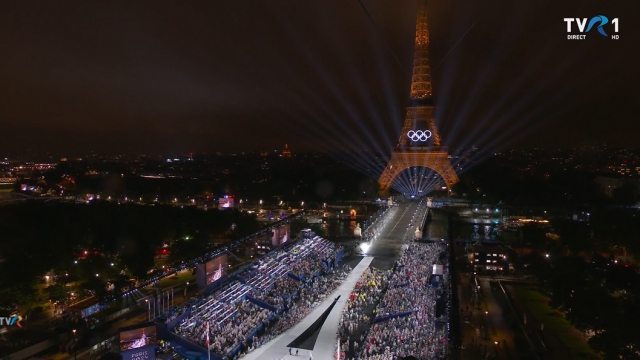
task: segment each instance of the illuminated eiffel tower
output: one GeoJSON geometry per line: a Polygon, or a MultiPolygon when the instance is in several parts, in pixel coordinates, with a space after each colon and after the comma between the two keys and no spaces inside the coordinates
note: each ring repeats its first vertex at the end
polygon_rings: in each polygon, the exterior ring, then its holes
{"type": "Polygon", "coordinates": [[[429,37],[426,7],[425,1],[422,1],[418,11],[415,41],[415,49],[409,106],[406,107],[406,116],[398,144],[379,180],[380,190],[380,195],[387,195],[396,177],[404,170],[415,167],[424,167],[432,169],[440,175],[449,189],[459,181],[458,177],[448,157],[448,149],[441,146],[441,139],[434,119],[435,109],[433,99],[429,55],[429,37]]]}

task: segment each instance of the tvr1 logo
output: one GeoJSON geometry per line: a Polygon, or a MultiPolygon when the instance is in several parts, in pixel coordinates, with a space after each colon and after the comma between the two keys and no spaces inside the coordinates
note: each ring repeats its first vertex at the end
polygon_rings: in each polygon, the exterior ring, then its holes
{"type": "MultiPolygon", "coordinates": [[[[578,31],[581,33],[588,33],[593,29],[597,29],[597,32],[603,36],[608,37],[608,35],[604,27],[606,25],[613,25],[613,32],[616,33],[611,35],[611,39],[618,40],[619,38],[618,32],[619,28],[619,22],[618,18],[615,18],[610,21],[605,15],[598,15],[593,17],[587,22],[588,18],[564,18],[564,21],[567,25],[567,32],[572,33],[574,21],[577,26],[578,31]]],[[[566,35],[568,40],[582,40],[586,39],[586,34],[575,35],[575,34],[566,35]]]]}
{"type": "Polygon", "coordinates": [[[21,328],[22,327],[20,323],[22,319],[23,318],[19,315],[13,315],[9,317],[0,317],[0,326],[8,326],[15,325],[21,328]]]}

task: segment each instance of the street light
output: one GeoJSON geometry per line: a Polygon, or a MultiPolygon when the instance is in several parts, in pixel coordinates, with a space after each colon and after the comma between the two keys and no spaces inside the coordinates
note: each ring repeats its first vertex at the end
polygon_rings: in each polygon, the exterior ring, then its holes
{"type": "Polygon", "coordinates": [[[73,348],[74,352],[74,360],[77,360],[77,344],[76,335],[76,331],[74,328],[72,331],[74,338],[73,348]]]}
{"type": "Polygon", "coordinates": [[[483,323],[484,327],[484,338],[488,340],[489,339],[488,328],[489,323],[488,318],[488,311],[485,311],[484,325],[483,323]]]}
{"type": "Polygon", "coordinates": [[[148,305],[148,318],[150,322],[151,320],[150,308],[150,304],[148,300],[149,299],[145,299],[145,301],[148,305]]]}

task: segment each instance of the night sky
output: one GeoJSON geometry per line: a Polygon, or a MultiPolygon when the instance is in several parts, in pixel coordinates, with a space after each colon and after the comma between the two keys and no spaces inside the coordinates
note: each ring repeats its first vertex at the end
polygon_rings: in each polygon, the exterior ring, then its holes
{"type": "MultiPolygon", "coordinates": [[[[292,151],[354,149],[389,152],[398,140],[409,92],[417,0],[362,0],[373,20],[369,18],[357,0],[286,0],[236,1],[103,1],[3,1],[0,5],[0,154],[19,154],[26,151],[48,151],[56,153],[163,153],[270,150],[281,149],[288,142],[292,151]]],[[[640,121],[640,2],[634,0],[590,1],[431,0],[428,4],[431,39],[431,62],[440,131],[447,146],[459,147],[476,146],[487,149],[521,145],[568,146],[598,144],[629,146],[639,145],[640,121]],[[611,40],[613,25],[606,25],[607,39],[592,29],[585,40],[567,40],[565,17],[590,18],[597,15],[620,19],[619,40],[611,40]]]]}

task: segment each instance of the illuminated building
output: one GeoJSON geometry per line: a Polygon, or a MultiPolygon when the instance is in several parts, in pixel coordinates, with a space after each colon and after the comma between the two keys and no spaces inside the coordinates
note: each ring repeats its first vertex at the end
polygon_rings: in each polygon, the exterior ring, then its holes
{"type": "Polygon", "coordinates": [[[404,170],[414,167],[424,167],[432,169],[440,175],[449,189],[459,181],[458,177],[449,160],[448,149],[441,146],[441,139],[434,119],[435,111],[430,71],[429,50],[429,38],[426,5],[423,1],[418,11],[416,28],[414,60],[409,104],[406,108],[405,120],[398,144],[379,180],[380,190],[381,195],[386,195],[398,175],[404,170]]]}
{"type": "Polygon", "coordinates": [[[291,153],[288,147],[288,144],[285,144],[285,146],[282,152],[282,157],[291,157],[291,153]]]}
{"type": "Polygon", "coordinates": [[[491,246],[475,245],[471,247],[471,252],[469,255],[469,260],[473,265],[474,271],[502,271],[509,270],[510,266],[503,249],[497,246],[491,246]]]}

